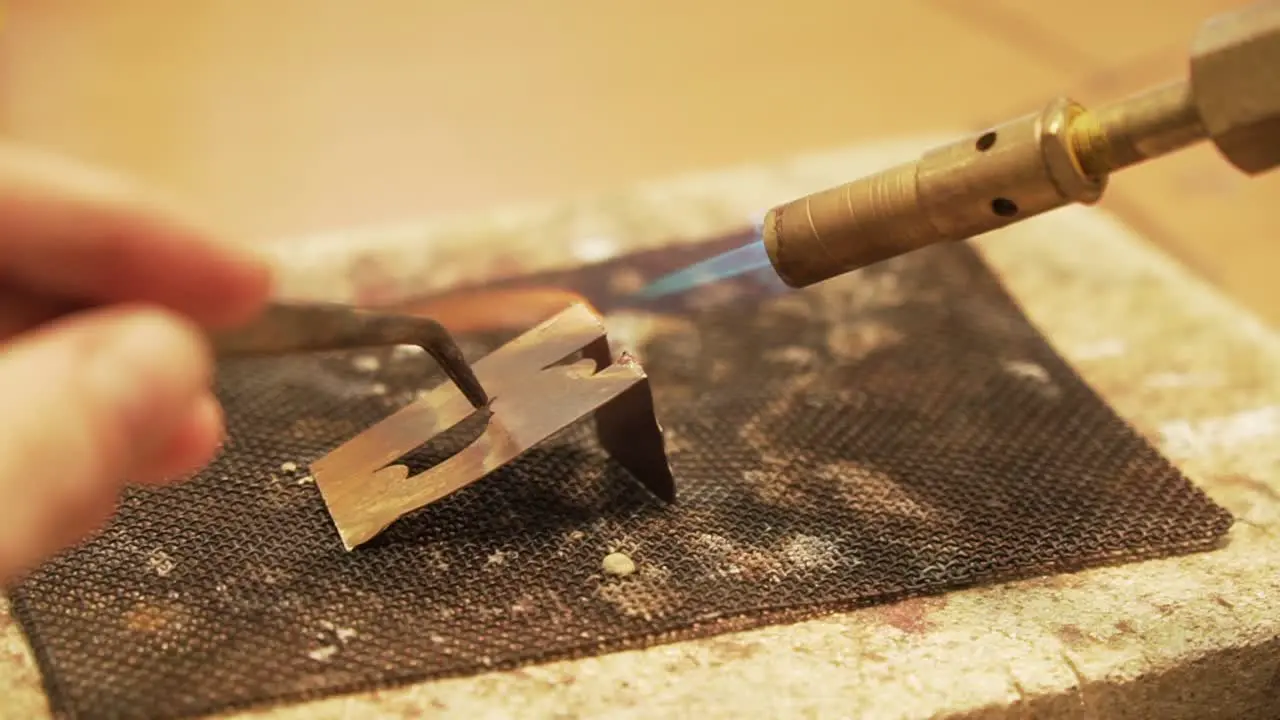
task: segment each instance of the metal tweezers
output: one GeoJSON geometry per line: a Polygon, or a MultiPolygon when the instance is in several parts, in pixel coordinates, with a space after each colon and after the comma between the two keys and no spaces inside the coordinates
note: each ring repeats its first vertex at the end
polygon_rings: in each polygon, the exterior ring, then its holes
{"type": "Polygon", "coordinates": [[[289,354],[396,345],[412,345],[420,347],[434,359],[471,404],[478,409],[488,405],[489,398],[454,339],[441,324],[428,318],[366,310],[335,303],[303,302],[275,302],[248,325],[212,336],[215,353],[219,358],[230,358],[289,354]]]}

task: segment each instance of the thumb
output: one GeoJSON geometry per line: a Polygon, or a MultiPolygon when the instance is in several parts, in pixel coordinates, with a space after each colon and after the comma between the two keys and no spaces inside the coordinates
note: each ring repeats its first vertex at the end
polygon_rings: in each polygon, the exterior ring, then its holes
{"type": "Polygon", "coordinates": [[[0,582],[5,583],[93,531],[111,515],[122,484],[139,463],[157,453],[191,411],[192,405],[207,396],[213,365],[202,334],[185,320],[158,310],[120,306],[72,315],[0,347],[0,486],[0,582]]]}

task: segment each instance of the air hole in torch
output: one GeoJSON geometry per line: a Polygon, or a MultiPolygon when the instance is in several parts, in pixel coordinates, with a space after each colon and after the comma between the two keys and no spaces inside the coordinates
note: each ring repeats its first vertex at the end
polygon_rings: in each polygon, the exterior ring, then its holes
{"type": "Polygon", "coordinates": [[[985,152],[995,145],[997,138],[997,132],[991,131],[980,136],[976,141],[975,146],[977,150],[985,152]]]}
{"type": "Polygon", "coordinates": [[[1011,217],[1017,214],[1018,210],[1018,206],[1012,201],[1006,198],[998,197],[991,201],[991,208],[994,214],[1001,217],[1011,217]]]}

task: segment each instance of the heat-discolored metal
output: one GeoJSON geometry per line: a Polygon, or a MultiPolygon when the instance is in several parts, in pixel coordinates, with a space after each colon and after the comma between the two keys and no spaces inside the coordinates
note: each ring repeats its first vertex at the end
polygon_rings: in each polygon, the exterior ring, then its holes
{"type": "Polygon", "coordinates": [[[311,464],[311,472],[348,551],[374,538],[398,518],[442,498],[489,474],[578,420],[593,413],[601,446],[655,495],[666,502],[675,501],[675,487],[646,374],[638,363],[625,353],[613,360],[601,317],[582,303],[574,304],[475,363],[473,369],[490,394],[485,428],[479,437],[448,459],[410,478],[408,466],[399,462],[404,456],[475,413],[455,388],[443,384],[311,464]]]}

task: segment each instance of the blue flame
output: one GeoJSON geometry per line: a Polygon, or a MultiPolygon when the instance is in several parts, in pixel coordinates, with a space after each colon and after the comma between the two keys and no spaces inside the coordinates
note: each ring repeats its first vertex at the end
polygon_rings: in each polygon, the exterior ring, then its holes
{"type": "Polygon", "coordinates": [[[637,293],[637,298],[654,299],[683,292],[703,285],[765,269],[771,269],[771,264],[762,239],[758,235],[751,242],[685,268],[670,273],[656,280],[637,293]]]}

